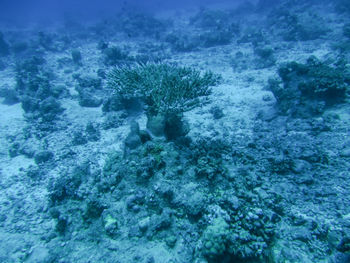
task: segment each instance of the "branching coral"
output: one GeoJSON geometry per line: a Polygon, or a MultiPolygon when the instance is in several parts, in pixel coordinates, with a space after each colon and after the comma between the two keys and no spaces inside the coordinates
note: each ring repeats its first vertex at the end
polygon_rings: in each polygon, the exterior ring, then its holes
{"type": "Polygon", "coordinates": [[[210,72],[202,74],[198,71],[189,67],[181,67],[174,65],[160,63],[158,64],[138,64],[133,66],[117,67],[109,74],[109,85],[117,90],[120,96],[126,99],[138,98],[144,102],[148,107],[147,112],[152,115],[161,114],[166,115],[170,113],[179,113],[187,111],[200,104],[211,92],[211,87],[217,84],[221,78],[217,75],[210,72]]]}

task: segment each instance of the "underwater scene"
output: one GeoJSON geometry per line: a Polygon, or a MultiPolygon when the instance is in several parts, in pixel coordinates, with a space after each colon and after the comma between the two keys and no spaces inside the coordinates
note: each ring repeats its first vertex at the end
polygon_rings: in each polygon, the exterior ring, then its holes
{"type": "Polygon", "coordinates": [[[101,0],[0,0],[0,263],[314,263],[350,263],[350,0],[243,0],[239,1],[101,0]]]}

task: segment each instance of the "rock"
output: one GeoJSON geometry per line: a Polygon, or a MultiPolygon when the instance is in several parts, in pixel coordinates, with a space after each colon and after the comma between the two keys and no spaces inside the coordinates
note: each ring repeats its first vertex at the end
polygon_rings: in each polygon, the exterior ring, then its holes
{"type": "Polygon", "coordinates": [[[55,230],[56,228],[56,230],[59,234],[63,234],[66,230],[68,223],[68,219],[64,216],[59,216],[59,218],[57,220],[55,230]]]}
{"type": "Polygon", "coordinates": [[[52,97],[49,97],[40,102],[39,107],[39,109],[41,117],[47,121],[53,121],[55,118],[55,116],[63,112],[64,110],[61,106],[60,102],[56,99],[52,97]]]}
{"type": "Polygon", "coordinates": [[[79,85],[76,88],[78,92],[85,90],[83,89],[88,89],[91,91],[99,89],[103,88],[102,87],[102,80],[99,78],[91,75],[79,76],[81,75],[76,75],[76,79],[77,79],[79,85]]]}
{"type": "Polygon", "coordinates": [[[150,139],[152,139],[150,135],[147,131],[143,130],[140,131],[140,136],[142,144],[146,143],[147,142],[152,140],[150,139]]]}
{"type": "Polygon", "coordinates": [[[213,106],[209,111],[213,116],[215,120],[221,119],[224,115],[222,108],[216,105],[217,106],[213,106]]]}
{"type": "Polygon", "coordinates": [[[31,165],[27,168],[26,174],[28,177],[34,180],[37,180],[41,178],[43,173],[41,169],[40,170],[37,166],[31,165]]]}
{"type": "Polygon", "coordinates": [[[339,252],[337,252],[333,254],[330,258],[329,262],[336,263],[346,263],[350,262],[350,255],[348,254],[343,253],[339,252]]]}
{"type": "Polygon", "coordinates": [[[147,128],[153,136],[164,136],[165,124],[165,117],[162,115],[157,115],[155,116],[148,116],[147,124],[147,128]]]}
{"type": "Polygon", "coordinates": [[[75,49],[76,50],[72,50],[71,55],[72,55],[72,59],[75,64],[80,65],[81,63],[82,58],[81,53],[80,51],[75,49]]]}
{"type": "Polygon", "coordinates": [[[130,131],[125,141],[125,145],[126,149],[131,150],[133,150],[139,147],[142,143],[140,135],[140,131],[139,126],[137,122],[132,122],[130,126],[130,131]]]}
{"type": "Polygon", "coordinates": [[[102,109],[103,112],[108,112],[119,111],[125,108],[125,107],[120,96],[117,95],[113,95],[107,99],[103,104],[102,109]]]}
{"type": "Polygon", "coordinates": [[[212,261],[221,256],[226,252],[228,239],[230,235],[229,229],[229,225],[227,223],[222,217],[219,217],[214,219],[211,223],[204,231],[202,237],[202,241],[204,245],[202,249],[202,254],[207,258],[211,260],[210,262],[218,262],[216,261],[212,261]]]}
{"type": "Polygon", "coordinates": [[[19,155],[20,153],[19,154],[20,144],[17,142],[13,143],[9,148],[9,155],[12,159],[13,158],[19,155]]]}
{"type": "Polygon", "coordinates": [[[165,137],[169,140],[174,140],[178,139],[178,138],[186,135],[189,131],[189,127],[188,123],[184,121],[180,115],[172,114],[166,117],[164,132],[165,132],[165,137]]]}
{"type": "Polygon", "coordinates": [[[138,226],[141,232],[145,232],[149,227],[150,221],[150,217],[147,217],[139,221],[138,226]]]}
{"type": "Polygon", "coordinates": [[[342,238],[342,239],[337,247],[337,250],[344,253],[346,252],[346,253],[350,252],[350,237],[346,237],[342,238]]]}
{"type": "Polygon", "coordinates": [[[39,245],[32,249],[32,252],[26,261],[26,262],[31,263],[38,263],[49,262],[50,256],[49,250],[46,247],[39,245]]]}
{"type": "Polygon", "coordinates": [[[276,108],[272,107],[271,108],[265,109],[258,112],[257,117],[258,118],[264,121],[270,121],[277,117],[278,116],[278,112],[277,112],[276,108]]]}
{"type": "Polygon", "coordinates": [[[342,157],[346,157],[346,158],[350,157],[350,147],[348,147],[344,149],[340,152],[340,156],[342,157]]]}
{"type": "Polygon", "coordinates": [[[145,196],[143,192],[142,193],[141,191],[137,193],[129,196],[127,197],[125,202],[126,204],[127,209],[134,212],[139,212],[140,208],[140,205],[144,204],[145,200],[145,196]]]}
{"type": "Polygon", "coordinates": [[[165,240],[166,243],[169,248],[173,248],[175,245],[177,241],[177,239],[175,235],[172,235],[168,236],[165,240]]]}
{"type": "Polygon", "coordinates": [[[114,47],[107,47],[102,50],[102,52],[104,56],[104,64],[108,66],[114,66],[119,64],[123,62],[128,59],[128,54],[118,47],[114,47]]]}
{"type": "Polygon", "coordinates": [[[312,236],[310,232],[307,228],[303,227],[298,227],[300,228],[296,228],[292,233],[293,237],[295,240],[299,240],[306,243],[312,240],[312,236]]]}
{"type": "Polygon", "coordinates": [[[52,159],[54,155],[53,154],[51,151],[43,150],[45,151],[41,151],[35,154],[34,159],[36,164],[41,164],[47,162],[52,159]]]}
{"type": "Polygon", "coordinates": [[[100,135],[101,135],[99,130],[94,126],[92,122],[89,122],[86,126],[86,127],[85,131],[87,135],[87,139],[90,141],[98,141],[100,139],[100,135]]]}
{"type": "Polygon", "coordinates": [[[107,214],[103,217],[104,227],[106,232],[110,235],[114,235],[116,232],[118,228],[118,226],[117,219],[112,216],[113,215],[107,214]]]}
{"type": "Polygon", "coordinates": [[[313,179],[312,175],[308,174],[304,174],[304,175],[297,176],[296,181],[296,183],[301,184],[310,185],[314,183],[314,179],[313,179]]]}
{"type": "Polygon", "coordinates": [[[165,208],[162,213],[161,215],[153,215],[150,220],[150,223],[151,229],[153,233],[164,230],[168,229],[171,226],[172,222],[172,212],[169,208],[165,208]]]}
{"type": "Polygon", "coordinates": [[[183,204],[185,207],[187,215],[196,216],[202,213],[205,208],[206,204],[206,199],[204,195],[200,192],[197,191],[182,201],[184,202],[183,204]]]}
{"type": "Polygon", "coordinates": [[[339,245],[342,238],[342,235],[340,231],[338,231],[332,230],[334,231],[330,231],[327,236],[327,240],[329,245],[332,249],[337,248],[338,244],[339,245]]]}
{"type": "Polygon", "coordinates": [[[135,134],[139,134],[140,132],[139,124],[135,121],[132,121],[130,124],[130,133],[135,134]]]}
{"type": "Polygon", "coordinates": [[[87,92],[80,92],[79,97],[79,105],[83,107],[91,107],[89,108],[95,107],[99,107],[102,103],[102,99],[98,98],[95,96],[87,92]]]}
{"type": "Polygon", "coordinates": [[[9,89],[5,88],[0,91],[0,96],[5,98],[4,99],[3,104],[8,105],[12,105],[20,102],[19,101],[19,100],[17,92],[13,89],[9,89]]]}
{"type": "Polygon", "coordinates": [[[88,200],[86,206],[84,210],[84,214],[83,216],[86,220],[95,219],[101,216],[102,213],[106,207],[106,205],[96,198],[92,198],[91,200],[88,200]]]}
{"type": "Polygon", "coordinates": [[[88,141],[85,135],[80,131],[74,131],[72,140],[72,144],[75,146],[82,145],[86,144],[88,141]]]}
{"type": "Polygon", "coordinates": [[[312,167],[310,163],[304,160],[298,159],[294,160],[293,159],[292,171],[298,174],[302,173],[311,169],[312,167]]]}

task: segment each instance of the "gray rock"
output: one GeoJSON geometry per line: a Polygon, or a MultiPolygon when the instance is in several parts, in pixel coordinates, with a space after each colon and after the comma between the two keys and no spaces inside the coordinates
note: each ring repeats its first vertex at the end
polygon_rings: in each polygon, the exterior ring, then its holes
{"type": "Polygon", "coordinates": [[[17,92],[13,89],[9,89],[5,88],[1,90],[0,91],[0,97],[4,97],[4,99],[3,104],[8,105],[13,105],[19,102],[19,98],[17,92]]]}
{"type": "Polygon", "coordinates": [[[294,160],[293,161],[292,171],[298,174],[302,173],[311,169],[312,167],[310,163],[304,160],[298,159],[294,160]]]}
{"type": "Polygon", "coordinates": [[[151,133],[152,135],[157,136],[164,136],[165,122],[165,117],[162,115],[157,115],[155,116],[149,116],[147,122],[147,128],[151,133]]]}
{"type": "Polygon", "coordinates": [[[215,120],[222,119],[220,118],[224,117],[224,114],[222,108],[217,105],[216,105],[212,107],[209,111],[213,116],[215,120]]]}
{"type": "Polygon", "coordinates": [[[346,263],[350,262],[350,255],[345,253],[337,252],[333,254],[330,258],[329,262],[332,263],[346,263]]]}
{"type": "Polygon", "coordinates": [[[41,263],[48,262],[49,262],[50,256],[50,254],[48,249],[44,247],[39,245],[39,246],[34,247],[31,254],[27,260],[25,261],[27,262],[34,263],[38,263],[43,262],[41,263]]]}
{"type": "Polygon", "coordinates": [[[125,141],[125,147],[130,150],[133,150],[139,147],[142,143],[140,135],[140,131],[139,126],[137,122],[132,122],[130,128],[130,132],[127,137],[125,141]]]}
{"type": "Polygon", "coordinates": [[[312,240],[312,236],[310,231],[307,228],[303,227],[299,227],[301,228],[296,228],[292,233],[294,240],[298,240],[306,243],[312,240]]]}
{"type": "Polygon", "coordinates": [[[145,232],[149,227],[150,223],[150,217],[146,217],[139,221],[138,226],[141,232],[145,232]]]}
{"type": "Polygon", "coordinates": [[[171,215],[172,217],[172,212],[169,208],[165,208],[167,209],[164,209],[161,215],[153,215],[150,220],[150,224],[151,232],[153,233],[168,229],[171,225],[172,224],[172,220],[171,215]]]}
{"type": "Polygon", "coordinates": [[[80,63],[81,65],[82,55],[81,57],[81,52],[79,50],[75,49],[71,52],[72,59],[74,63],[79,65],[80,63]]]}
{"type": "Polygon", "coordinates": [[[307,174],[299,176],[296,178],[296,182],[299,184],[301,184],[310,185],[314,183],[314,180],[312,176],[313,175],[307,174]]]}
{"type": "Polygon", "coordinates": [[[264,121],[270,121],[277,117],[278,116],[277,111],[274,107],[270,107],[272,108],[265,109],[258,112],[257,118],[258,118],[264,121]]]}
{"type": "Polygon", "coordinates": [[[233,210],[238,210],[240,206],[240,202],[237,196],[232,196],[226,201],[228,201],[230,205],[233,210]]]}
{"type": "Polygon", "coordinates": [[[350,147],[348,147],[344,149],[340,152],[340,156],[343,157],[350,157],[350,147]]]}
{"type": "Polygon", "coordinates": [[[187,214],[194,216],[196,216],[200,214],[204,209],[206,205],[206,199],[204,195],[200,192],[195,192],[191,196],[190,195],[188,199],[184,200],[184,205],[186,209],[187,214]]]}
{"type": "Polygon", "coordinates": [[[53,153],[50,151],[41,151],[37,153],[36,153],[34,157],[35,163],[38,164],[44,163],[52,159],[53,157],[53,153]]]}
{"type": "Polygon", "coordinates": [[[164,133],[165,131],[165,137],[169,140],[174,140],[186,135],[190,130],[188,122],[184,120],[183,119],[181,115],[174,114],[170,114],[166,119],[164,133]]]}
{"type": "Polygon", "coordinates": [[[79,105],[83,107],[88,107],[92,108],[95,107],[99,107],[102,103],[102,99],[98,98],[95,96],[87,92],[81,92],[79,95],[79,105]]]}

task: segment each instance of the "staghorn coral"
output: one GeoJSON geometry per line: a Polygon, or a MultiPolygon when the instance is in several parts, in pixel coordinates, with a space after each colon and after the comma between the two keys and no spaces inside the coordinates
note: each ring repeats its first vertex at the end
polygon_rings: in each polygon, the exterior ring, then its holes
{"type": "Polygon", "coordinates": [[[124,99],[130,99],[137,98],[144,102],[148,107],[146,112],[152,115],[175,113],[179,113],[190,110],[201,103],[201,99],[205,99],[211,92],[211,86],[218,84],[220,80],[220,76],[209,72],[202,74],[198,71],[189,67],[183,67],[162,63],[138,64],[133,66],[117,67],[110,72],[109,79],[109,85],[114,88],[124,99]]]}

